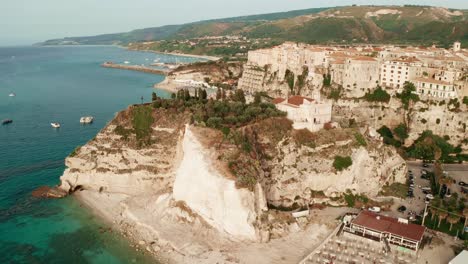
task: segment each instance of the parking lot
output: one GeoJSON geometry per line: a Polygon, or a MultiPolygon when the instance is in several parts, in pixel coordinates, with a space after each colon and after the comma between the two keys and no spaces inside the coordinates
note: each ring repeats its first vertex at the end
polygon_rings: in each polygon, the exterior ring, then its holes
{"type": "MultiPolygon", "coordinates": [[[[430,189],[430,180],[421,178],[422,172],[424,170],[432,172],[434,167],[430,164],[424,168],[422,162],[408,162],[408,173],[412,172],[414,184],[413,191],[413,197],[407,197],[404,199],[397,200],[392,207],[392,211],[388,213],[389,216],[407,218],[410,216],[409,212],[412,211],[417,215],[421,215],[424,210],[426,194],[422,192],[424,187],[430,189]],[[405,212],[399,212],[398,209],[402,206],[406,207],[405,212]]],[[[459,196],[466,195],[461,192],[461,187],[458,182],[462,181],[468,184],[468,164],[448,164],[443,166],[443,170],[446,171],[449,176],[457,182],[448,187],[452,193],[456,192],[459,196]]],[[[409,180],[409,173],[407,180],[409,180]]]]}

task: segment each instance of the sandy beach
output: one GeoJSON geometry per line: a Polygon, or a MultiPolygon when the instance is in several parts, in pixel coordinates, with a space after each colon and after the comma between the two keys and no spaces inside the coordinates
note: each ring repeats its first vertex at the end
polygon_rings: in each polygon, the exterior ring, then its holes
{"type": "Polygon", "coordinates": [[[132,243],[137,251],[145,251],[150,254],[160,263],[200,263],[204,264],[219,263],[239,263],[276,264],[297,263],[315,248],[332,232],[336,225],[334,219],[343,210],[331,208],[319,212],[325,216],[318,220],[314,220],[303,230],[299,230],[279,239],[274,239],[267,243],[258,243],[250,241],[232,241],[215,231],[197,225],[179,223],[170,218],[156,206],[154,200],[161,200],[161,197],[130,197],[124,194],[116,194],[100,193],[92,191],[81,191],[74,194],[75,197],[95,214],[118,231],[132,243]]]}

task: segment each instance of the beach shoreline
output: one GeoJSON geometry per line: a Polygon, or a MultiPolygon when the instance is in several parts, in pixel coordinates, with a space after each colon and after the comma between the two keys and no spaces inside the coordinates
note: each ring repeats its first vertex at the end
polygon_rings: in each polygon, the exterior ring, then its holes
{"type": "Polygon", "coordinates": [[[169,263],[173,263],[173,261],[167,256],[160,252],[156,253],[152,248],[147,248],[154,245],[151,245],[142,244],[135,230],[130,226],[123,224],[119,210],[120,204],[126,197],[125,195],[111,194],[102,194],[90,191],[78,191],[71,196],[78,201],[81,205],[93,215],[101,220],[105,224],[106,224],[121,236],[129,242],[131,248],[135,248],[135,252],[144,252],[144,254],[149,254],[150,257],[157,261],[158,264],[169,263]]]}
{"type": "Polygon", "coordinates": [[[74,193],[73,197],[86,207],[92,214],[101,219],[126,239],[137,252],[143,252],[160,264],[173,263],[180,264],[199,263],[203,264],[220,263],[244,263],[271,264],[294,263],[298,262],[320,244],[322,240],[329,236],[336,225],[333,220],[343,209],[329,209],[327,219],[312,223],[303,230],[296,233],[292,233],[279,239],[273,239],[267,243],[260,243],[253,241],[231,241],[221,236],[214,240],[213,234],[205,233],[200,236],[199,232],[181,224],[177,223],[161,225],[151,220],[165,216],[148,216],[148,210],[146,202],[154,200],[150,198],[134,197],[122,194],[112,193],[100,193],[96,191],[85,190],[74,193]],[[206,243],[210,244],[214,247],[206,247],[206,243]]]}

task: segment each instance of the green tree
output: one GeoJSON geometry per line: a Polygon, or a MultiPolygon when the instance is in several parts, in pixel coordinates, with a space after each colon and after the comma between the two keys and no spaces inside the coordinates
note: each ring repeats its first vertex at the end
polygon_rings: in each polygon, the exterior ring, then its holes
{"type": "Polygon", "coordinates": [[[201,89],[200,93],[199,91],[200,96],[199,96],[201,100],[206,100],[208,96],[207,93],[208,92],[204,89],[201,89]]]}
{"type": "Polygon", "coordinates": [[[352,161],[351,157],[347,156],[348,157],[336,156],[335,156],[333,164],[333,166],[337,171],[341,171],[344,170],[352,165],[352,161]]]}
{"type": "Polygon", "coordinates": [[[232,100],[238,102],[240,102],[244,104],[246,103],[245,95],[243,90],[241,89],[236,89],[235,94],[234,92],[232,100]]]}
{"type": "Polygon", "coordinates": [[[329,74],[323,74],[323,86],[328,87],[331,85],[331,75],[329,74]]]}
{"type": "Polygon", "coordinates": [[[156,93],[154,92],[152,92],[152,101],[154,101],[158,99],[158,97],[156,93]]]}
{"type": "Polygon", "coordinates": [[[416,88],[414,84],[410,82],[405,82],[404,84],[402,93],[397,94],[397,98],[399,98],[402,102],[403,105],[406,110],[408,110],[411,102],[415,102],[419,101],[419,96],[414,92],[416,92],[416,88]]]}
{"type": "Polygon", "coordinates": [[[399,139],[403,141],[409,137],[408,132],[408,128],[404,123],[400,123],[394,130],[394,132],[398,137],[399,139]]]}
{"type": "Polygon", "coordinates": [[[216,94],[216,100],[218,100],[222,99],[222,95],[221,90],[218,86],[216,94]]]}
{"type": "Polygon", "coordinates": [[[190,93],[188,89],[185,89],[184,91],[184,95],[183,99],[186,101],[189,101],[191,97],[190,94],[190,93]]]}
{"type": "Polygon", "coordinates": [[[364,98],[368,101],[373,102],[389,102],[391,97],[390,94],[389,94],[379,86],[371,93],[370,92],[365,94],[364,98]]]}
{"type": "Polygon", "coordinates": [[[288,69],[287,69],[285,73],[285,79],[291,91],[292,92],[293,92],[295,80],[295,76],[293,72],[288,69]]]}
{"type": "Polygon", "coordinates": [[[261,103],[261,99],[262,97],[260,93],[259,92],[255,92],[254,97],[254,104],[259,104],[261,103]]]}
{"type": "Polygon", "coordinates": [[[176,99],[176,94],[175,93],[171,93],[171,99],[176,99]]]}
{"type": "Polygon", "coordinates": [[[466,105],[468,105],[468,96],[464,96],[463,99],[463,103],[466,105]]]}

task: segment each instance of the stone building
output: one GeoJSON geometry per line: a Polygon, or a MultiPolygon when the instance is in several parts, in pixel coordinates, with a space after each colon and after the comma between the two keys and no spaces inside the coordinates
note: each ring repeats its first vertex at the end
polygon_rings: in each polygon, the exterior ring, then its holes
{"type": "Polygon", "coordinates": [[[379,80],[379,62],[375,59],[371,57],[363,56],[357,56],[355,57],[347,58],[344,63],[344,66],[342,80],[342,86],[346,89],[350,91],[350,95],[357,97],[363,96],[367,90],[371,90],[377,87],[379,80]]]}

